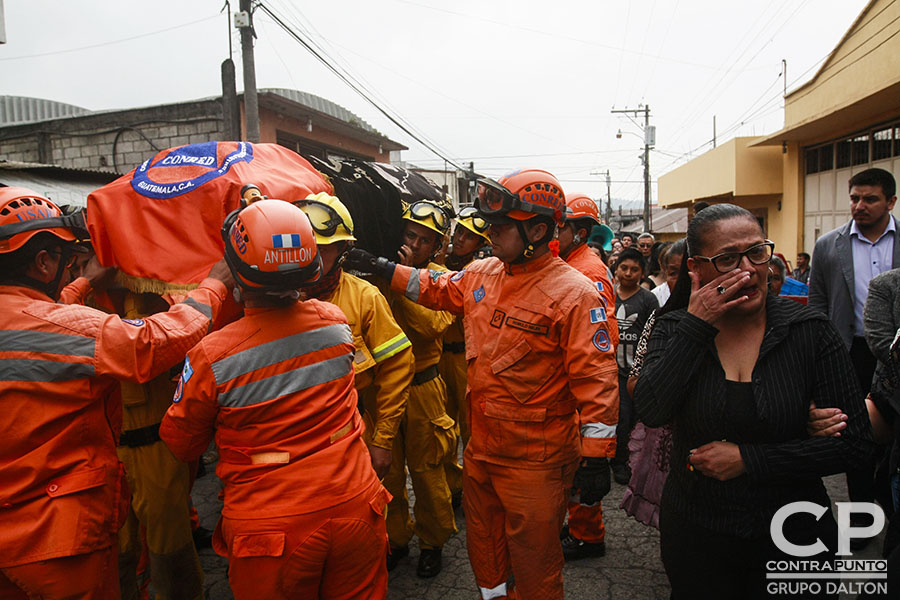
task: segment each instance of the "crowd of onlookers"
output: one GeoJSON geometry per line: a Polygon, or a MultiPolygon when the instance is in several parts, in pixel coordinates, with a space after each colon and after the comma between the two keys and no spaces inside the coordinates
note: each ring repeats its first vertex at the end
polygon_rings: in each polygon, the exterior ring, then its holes
{"type": "MultiPolygon", "coordinates": [[[[812,256],[800,251],[794,265],[776,250],[750,212],[729,204],[696,206],[684,240],[658,243],[650,233],[623,233],[606,244],[594,240],[589,245],[608,265],[615,285],[620,394],[619,452],[612,462],[616,481],[630,484],[623,507],[639,520],[661,528],[661,553],[676,599],[743,590],[747,597],[764,597],[763,559],[792,558],[773,546],[769,528],[775,509],[801,499],[830,507],[820,476],[846,472],[848,493],[852,502],[878,502],[890,520],[882,553],[888,560],[888,589],[898,589],[900,519],[894,518],[900,497],[900,418],[900,276],[900,243],[896,218],[890,214],[896,200],[895,178],[885,170],[869,168],[849,180],[851,221],[818,239],[812,256]]],[[[812,557],[824,561],[834,559],[838,527],[829,512],[819,520],[796,518],[785,529],[786,538],[799,545],[822,539],[829,549],[812,557]]],[[[850,527],[863,528],[872,524],[872,515],[853,513],[850,527]]],[[[852,538],[851,551],[864,549],[871,537],[852,538]]]]}

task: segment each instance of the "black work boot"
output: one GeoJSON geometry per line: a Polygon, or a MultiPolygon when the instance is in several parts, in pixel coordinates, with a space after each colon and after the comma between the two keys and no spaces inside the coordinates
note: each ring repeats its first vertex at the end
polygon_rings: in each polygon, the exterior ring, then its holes
{"type": "Polygon", "coordinates": [[[409,552],[409,546],[404,546],[399,548],[391,547],[387,556],[387,569],[390,573],[397,566],[402,559],[408,556],[409,552]]]}
{"type": "Polygon", "coordinates": [[[422,548],[416,572],[417,576],[421,578],[431,578],[437,576],[440,572],[442,568],[442,560],[441,556],[442,548],[438,547],[439,548],[423,549],[422,548]]]}
{"type": "Polygon", "coordinates": [[[601,557],[605,555],[605,542],[593,543],[586,542],[568,533],[561,541],[565,561],[572,560],[576,560],[589,557],[601,557]]]}

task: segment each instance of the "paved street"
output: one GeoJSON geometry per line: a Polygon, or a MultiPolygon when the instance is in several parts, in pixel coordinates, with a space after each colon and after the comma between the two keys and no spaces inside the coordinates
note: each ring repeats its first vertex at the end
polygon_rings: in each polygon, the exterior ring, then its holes
{"type": "MultiPolygon", "coordinates": [[[[607,555],[601,558],[581,560],[565,567],[566,599],[666,599],[669,595],[667,581],[658,554],[658,535],[655,529],[641,525],[616,508],[606,512],[607,540],[607,555]]],[[[478,594],[465,549],[465,516],[458,509],[457,522],[460,532],[445,545],[443,556],[444,566],[441,574],[432,580],[419,579],[414,575],[419,553],[414,540],[410,555],[391,573],[388,598],[392,600],[473,600],[478,594]]],[[[215,526],[222,504],[218,497],[220,485],[210,466],[208,474],[196,481],[193,496],[203,526],[212,530],[215,526]]],[[[228,600],[232,598],[226,575],[227,561],[208,549],[201,552],[201,559],[206,576],[206,596],[213,600],[228,600]]],[[[625,488],[615,484],[604,505],[617,508],[625,488]]]]}
{"type": "MultiPolygon", "coordinates": [[[[659,557],[658,532],[635,521],[618,508],[625,488],[613,483],[613,489],[603,504],[607,509],[604,515],[607,530],[607,553],[605,557],[587,559],[567,564],[564,572],[567,600],[618,600],[667,599],[669,595],[668,583],[659,557]]],[[[388,600],[473,600],[479,597],[466,553],[465,544],[466,527],[462,510],[457,510],[457,524],[460,531],[444,546],[444,568],[440,575],[430,580],[418,579],[414,573],[419,553],[414,540],[410,554],[390,575],[388,600]]],[[[197,480],[193,495],[203,526],[212,530],[215,526],[222,504],[218,499],[220,484],[210,465],[208,474],[197,480]]],[[[230,600],[232,596],[226,576],[227,561],[208,549],[201,552],[201,560],[206,576],[206,595],[210,600],[230,600]]],[[[847,501],[843,475],[827,479],[826,483],[833,501],[847,501]]],[[[863,552],[853,558],[880,558],[881,540],[880,536],[863,552]]]]}

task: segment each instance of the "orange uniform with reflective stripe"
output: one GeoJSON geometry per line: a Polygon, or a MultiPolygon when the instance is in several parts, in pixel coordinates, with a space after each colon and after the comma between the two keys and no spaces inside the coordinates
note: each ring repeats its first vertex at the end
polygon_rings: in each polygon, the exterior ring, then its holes
{"type": "Polygon", "coordinates": [[[422,305],[465,315],[464,323],[472,437],[468,448],[477,459],[523,468],[567,464],[581,456],[612,457],[615,453],[615,429],[618,413],[618,397],[615,352],[608,324],[591,311],[603,305],[596,286],[559,259],[547,254],[522,265],[507,265],[494,258],[476,261],[462,272],[439,273],[396,265],[391,286],[422,305]]]}
{"type": "Polygon", "coordinates": [[[476,261],[459,273],[437,274],[396,265],[391,286],[424,305],[463,314],[468,374],[468,402],[471,436],[464,455],[463,501],[468,527],[467,550],[482,597],[505,597],[507,581],[513,575],[518,599],[563,600],[562,570],[563,559],[559,536],[576,466],[581,456],[613,457],[618,410],[617,365],[608,323],[603,317],[603,300],[595,284],[548,252],[523,264],[508,265],[495,258],[476,261]]]}
{"type": "Polygon", "coordinates": [[[225,504],[213,546],[230,560],[230,584],[237,598],[385,597],[387,584],[384,508],[389,496],[378,481],[362,438],[363,424],[358,411],[353,368],[355,349],[346,318],[336,306],[315,299],[272,308],[246,308],[244,317],[211,334],[188,353],[178,389],[160,428],[160,435],[176,456],[186,461],[198,458],[215,434],[220,456],[216,472],[225,485],[225,504]]]}
{"type": "Polygon", "coordinates": [[[188,353],[180,387],[162,423],[160,435],[176,456],[185,461],[195,460],[205,451],[214,433],[220,456],[216,471],[225,486],[224,516],[240,519],[289,516],[319,510],[344,502],[378,483],[362,440],[362,421],[358,411],[352,364],[355,350],[347,320],[337,307],[315,299],[278,308],[245,308],[245,317],[208,336],[188,353]]]}
{"type": "MultiPolygon", "coordinates": [[[[607,265],[584,243],[573,249],[565,258],[567,264],[579,271],[594,283],[604,300],[605,313],[614,350],[618,344],[619,338],[615,315],[615,290],[610,280],[607,265]]],[[[588,506],[570,500],[568,504],[570,533],[585,542],[599,543],[605,540],[605,527],[603,522],[602,503],[588,506]]]]}
{"type": "Polygon", "coordinates": [[[610,279],[609,269],[600,257],[595,254],[587,244],[581,244],[572,250],[564,259],[569,265],[587,277],[596,286],[604,301],[609,332],[614,346],[618,345],[619,334],[615,316],[615,304],[616,294],[615,289],[610,279]]]}
{"type": "Polygon", "coordinates": [[[167,312],[130,322],[85,306],[57,304],[40,291],[18,286],[0,286],[0,396],[3,400],[4,413],[0,459],[0,568],[90,552],[113,545],[127,499],[116,448],[121,427],[122,409],[116,379],[145,383],[180,361],[187,350],[203,338],[227,293],[221,282],[208,279],[167,312]]]}

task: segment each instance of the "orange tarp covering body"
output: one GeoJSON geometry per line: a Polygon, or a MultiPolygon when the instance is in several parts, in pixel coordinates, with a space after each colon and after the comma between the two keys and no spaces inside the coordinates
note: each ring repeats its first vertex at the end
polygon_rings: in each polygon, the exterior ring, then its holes
{"type": "Polygon", "coordinates": [[[202,281],[213,264],[223,256],[224,248],[220,230],[226,216],[240,206],[241,188],[247,184],[255,184],[266,197],[290,201],[298,200],[319,192],[332,192],[332,185],[303,158],[291,150],[275,144],[252,144],[248,142],[217,142],[213,141],[174,148],[162,151],[127,174],[91,193],[87,203],[87,220],[91,238],[99,260],[105,266],[116,266],[128,275],[176,285],[192,286],[202,281]]]}

